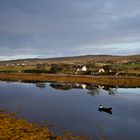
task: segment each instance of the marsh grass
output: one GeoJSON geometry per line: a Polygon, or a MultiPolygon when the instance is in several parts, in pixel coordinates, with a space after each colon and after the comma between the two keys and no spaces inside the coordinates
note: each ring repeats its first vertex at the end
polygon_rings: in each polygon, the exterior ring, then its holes
{"type": "Polygon", "coordinates": [[[16,113],[9,113],[4,111],[0,111],[0,140],[87,140],[90,138],[86,136],[72,136],[72,133],[70,132],[64,132],[64,134],[60,136],[57,136],[52,133],[47,127],[44,127],[40,125],[31,123],[23,119],[17,118],[16,113]]]}
{"type": "Polygon", "coordinates": [[[49,82],[62,82],[79,83],[93,83],[102,85],[119,86],[140,86],[140,77],[132,76],[96,76],[78,75],[63,75],[57,74],[59,75],[53,74],[31,74],[17,73],[14,73],[10,74],[0,74],[0,80],[11,81],[19,81],[34,82],[48,81],[49,82]]]}
{"type": "Polygon", "coordinates": [[[31,140],[44,140],[57,139],[57,137],[51,132],[46,128],[41,128],[39,125],[33,124],[30,123],[25,120],[17,118],[15,114],[13,113],[0,112],[0,140],[31,140]]]}

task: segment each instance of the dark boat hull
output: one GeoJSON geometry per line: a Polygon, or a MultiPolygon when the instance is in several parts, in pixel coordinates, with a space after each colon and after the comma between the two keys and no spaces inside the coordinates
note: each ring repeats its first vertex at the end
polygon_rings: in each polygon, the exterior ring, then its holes
{"type": "Polygon", "coordinates": [[[109,108],[103,108],[105,107],[101,108],[99,106],[98,110],[101,112],[102,111],[107,113],[112,114],[112,108],[111,107],[109,108]]]}

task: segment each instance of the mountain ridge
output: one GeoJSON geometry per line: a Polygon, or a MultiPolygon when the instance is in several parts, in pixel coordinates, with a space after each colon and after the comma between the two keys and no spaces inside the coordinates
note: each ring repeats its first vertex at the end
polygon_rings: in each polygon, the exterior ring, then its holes
{"type": "Polygon", "coordinates": [[[140,54],[134,55],[121,56],[117,55],[106,55],[102,54],[100,55],[88,55],[74,56],[62,57],[46,58],[32,58],[20,59],[12,60],[0,61],[0,64],[11,63],[83,63],[96,62],[94,63],[103,62],[109,62],[126,61],[140,61],[140,54]]]}

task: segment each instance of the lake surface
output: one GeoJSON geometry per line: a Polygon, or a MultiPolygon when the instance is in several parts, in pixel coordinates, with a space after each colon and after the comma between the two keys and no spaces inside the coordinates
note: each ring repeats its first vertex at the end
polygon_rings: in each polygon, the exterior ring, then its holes
{"type": "Polygon", "coordinates": [[[93,84],[84,85],[86,84],[50,83],[32,83],[10,82],[12,83],[4,82],[0,82],[0,109],[4,109],[10,111],[20,111],[19,116],[28,120],[32,122],[51,124],[55,126],[52,128],[55,132],[59,134],[63,131],[70,131],[74,134],[80,134],[88,136],[92,136],[97,140],[101,135],[107,140],[138,140],[140,137],[140,88],[124,88],[114,87],[96,86],[93,84]],[[107,113],[98,111],[98,106],[101,104],[107,107],[112,107],[112,114],[107,113]]]}

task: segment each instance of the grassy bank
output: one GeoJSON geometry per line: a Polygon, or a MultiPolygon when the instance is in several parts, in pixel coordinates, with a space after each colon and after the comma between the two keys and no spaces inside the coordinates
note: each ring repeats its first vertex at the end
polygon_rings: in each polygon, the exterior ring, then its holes
{"type": "Polygon", "coordinates": [[[0,139],[3,140],[18,140],[16,139],[25,140],[36,140],[34,139],[43,140],[49,140],[53,139],[58,140],[62,140],[58,138],[51,132],[46,128],[42,128],[37,125],[33,124],[30,123],[24,120],[17,118],[16,117],[14,114],[12,114],[0,111],[0,139]]]}
{"type": "Polygon", "coordinates": [[[133,77],[127,76],[95,76],[77,75],[63,75],[45,74],[34,74],[14,73],[12,74],[0,74],[0,80],[15,81],[21,80],[22,81],[38,81],[36,82],[47,81],[64,82],[82,83],[92,83],[104,85],[119,86],[140,86],[140,79],[139,77],[131,76],[133,77]]]}
{"type": "Polygon", "coordinates": [[[33,124],[27,121],[16,117],[15,113],[9,113],[2,111],[0,111],[0,140],[86,140],[89,138],[85,136],[73,136],[69,133],[68,132],[61,136],[56,136],[46,127],[42,127],[36,124],[33,124]]]}

